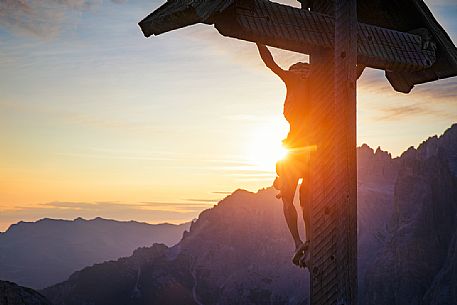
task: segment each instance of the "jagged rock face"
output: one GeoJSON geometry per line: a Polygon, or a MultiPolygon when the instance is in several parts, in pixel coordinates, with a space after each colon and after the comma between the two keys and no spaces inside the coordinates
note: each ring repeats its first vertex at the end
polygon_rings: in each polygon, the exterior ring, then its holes
{"type": "Polygon", "coordinates": [[[135,251],[131,257],[95,265],[75,273],[65,282],[43,291],[55,305],[65,301],[65,304],[104,304],[108,305],[121,304],[127,305],[132,304],[193,304],[192,290],[188,288],[192,286],[192,278],[186,267],[188,262],[182,257],[177,258],[171,263],[165,256],[169,249],[165,245],[156,244],[151,248],[141,248],[135,251]]]}
{"type": "MultiPolygon", "coordinates": [[[[56,304],[74,305],[81,304],[108,305],[151,304],[196,305],[207,304],[289,304],[308,304],[308,273],[295,267],[289,262],[293,247],[282,213],[281,203],[274,196],[274,190],[266,189],[254,194],[240,190],[229,196],[212,209],[203,212],[179,244],[171,248],[158,245],[136,251],[132,257],[87,268],[75,274],[67,281],[42,291],[56,304]]],[[[359,303],[376,305],[395,304],[426,305],[457,304],[456,294],[457,186],[452,160],[455,150],[445,146],[457,142],[457,124],[443,136],[423,143],[418,150],[412,148],[396,160],[379,149],[375,152],[366,146],[359,149],[358,177],[359,255],[359,303]]]]}
{"type": "Polygon", "coordinates": [[[306,304],[307,298],[307,273],[300,270],[292,265],[290,260],[293,249],[293,244],[282,214],[282,203],[274,198],[276,192],[270,188],[255,194],[239,190],[223,201],[213,210],[204,212],[192,227],[189,236],[180,243],[184,253],[193,259],[192,271],[198,281],[197,292],[218,291],[218,294],[210,295],[199,293],[201,304],[263,304],[267,303],[288,304],[306,304]],[[301,291],[295,287],[305,287],[301,291]],[[212,265],[208,269],[208,261],[212,265]]]}
{"type": "Polygon", "coordinates": [[[423,304],[436,305],[453,305],[457,304],[457,234],[454,234],[454,236],[449,247],[448,254],[442,268],[435,278],[431,286],[428,290],[424,298],[423,304]]]}
{"type": "Polygon", "coordinates": [[[431,137],[425,141],[418,147],[417,152],[417,159],[425,160],[432,156],[436,156],[439,152],[447,161],[451,171],[455,177],[457,174],[457,124],[455,124],[450,128],[440,137],[436,136],[431,137]]]}
{"type": "Polygon", "coordinates": [[[386,231],[387,231],[393,209],[393,203],[395,182],[398,176],[399,164],[398,160],[392,159],[390,154],[379,149],[375,152],[366,145],[362,145],[358,150],[358,272],[359,291],[361,294],[365,290],[366,278],[367,275],[365,271],[372,262],[372,258],[376,253],[386,231]]]}
{"type": "MultiPolygon", "coordinates": [[[[457,182],[451,165],[449,156],[452,149],[446,146],[457,138],[452,140],[446,135],[440,138],[435,137],[424,143],[416,150],[411,148],[400,158],[401,164],[398,177],[395,185],[394,200],[394,212],[392,216],[391,227],[385,233],[377,254],[367,269],[366,286],[360,298],[362,304],[422,305],[429,304],[457,304],[457,283],[455,273],[456,268],[455,243],[457,233],[457,182]],[[445,143],[441,142],[443,138],[447,139],[445,143]]],[[[457,130],[457,125],[452,128],[457,130]]]]}
{"type": "Polygon", "coordinates": [[[29,288],[22,287],[12,282],[0,281],[0,305],[52,305],[44,296],[37,292],[29,288]]]}
{"type": "Polygon", "coordinates": [[[190,224],[177,225],[165,224],[154,225],[135,222],[123,222],[98,218],[91,220],[86,220],[79,218],[72,221],[64,220],[43,219],[36,222],[21,222],[12,226],[4,233],[0,234],[0,279],[15,282],[22,285],[36,289],[43,288],[65,280],[75,271],[92,264],[131,255],[133,250],[141,246],[149,246],[156,242],[172,245],[178,242],[190,224]]]}

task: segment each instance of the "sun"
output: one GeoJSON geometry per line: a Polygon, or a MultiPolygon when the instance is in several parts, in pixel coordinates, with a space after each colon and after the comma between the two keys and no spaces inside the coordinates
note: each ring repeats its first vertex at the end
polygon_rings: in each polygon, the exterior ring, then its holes
{"type": "Polygon", "coordinates": [[[282,145],[282,139],[284,139],[287,134],[287,126],[275,124],[270,125],[265,125],[255,128],[251,134],[248,147],[248,160],[250,164],[254,166],[256,170],[265,171],[275,171],[276,162],[286,157],[289,151],[282,145]]]}

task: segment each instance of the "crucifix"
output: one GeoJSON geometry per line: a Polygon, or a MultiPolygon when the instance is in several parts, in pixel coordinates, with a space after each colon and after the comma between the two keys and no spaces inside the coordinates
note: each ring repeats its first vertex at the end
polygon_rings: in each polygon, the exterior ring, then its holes
{"type": "Polygon", "coordinates": [[[357,166],[356,143],[356,81],[366,67],[384,70],[387,79],[397,92],[409,93],[415,85],[457,75],[457,49],[422,0],[301,0],[302,7],[298,8],[263,0],[169,0],[139,23],[145,37],[156,35],[198,23],[213,25],[221,35],[271,46],[310,55],[311,73],[311,111],[312,137],[317,147],[311,161],[311,181],[312,189],[310,225],[311,230],[310,257],[310,296],[312,305],[357,305],[357,166]]]}

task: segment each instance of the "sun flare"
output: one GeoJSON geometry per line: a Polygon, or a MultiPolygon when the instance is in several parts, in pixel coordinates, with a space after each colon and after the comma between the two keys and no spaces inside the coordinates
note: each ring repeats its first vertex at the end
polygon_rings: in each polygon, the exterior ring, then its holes
{"type": "Polygon", "coordinates": [[[253,165],[257,170],[268,171],[275,171],[276,162],[286,157],[289,151],[282,144],[282,139],[284,139],[287,134],[287,126],[276,126],[276,124],[270,124],[272,125],[261,126],[253,131],[249,142],[248,155],[249,163],[253,165]]]}

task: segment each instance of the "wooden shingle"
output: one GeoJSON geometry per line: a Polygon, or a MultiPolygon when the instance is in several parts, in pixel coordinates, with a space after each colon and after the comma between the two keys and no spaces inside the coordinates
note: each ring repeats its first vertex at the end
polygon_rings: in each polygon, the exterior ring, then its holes
{"type": "MultiPolygon", "coordinates": [[[[457,49],[448,35],[435,19],[423,0],[358,0],[359,35],[358,42],[358,61],[360,65],[385,70],[387,78],[395,90],[407,93],[417,84],[428,82],[457,75],[457,49]]],[[[145,36],[157,35],[198,23],[213,24],[221,34],[240,39],[259,42],[285,49],[309,54],[321,48],[332,48],[334,41],[334,22],[332,16],[311,12],[263,0],[169,0],[144,19],[139,24],[145,36]]],[[[314,1],[314,6],[325,6],[328,0],[314,1]]]]}

